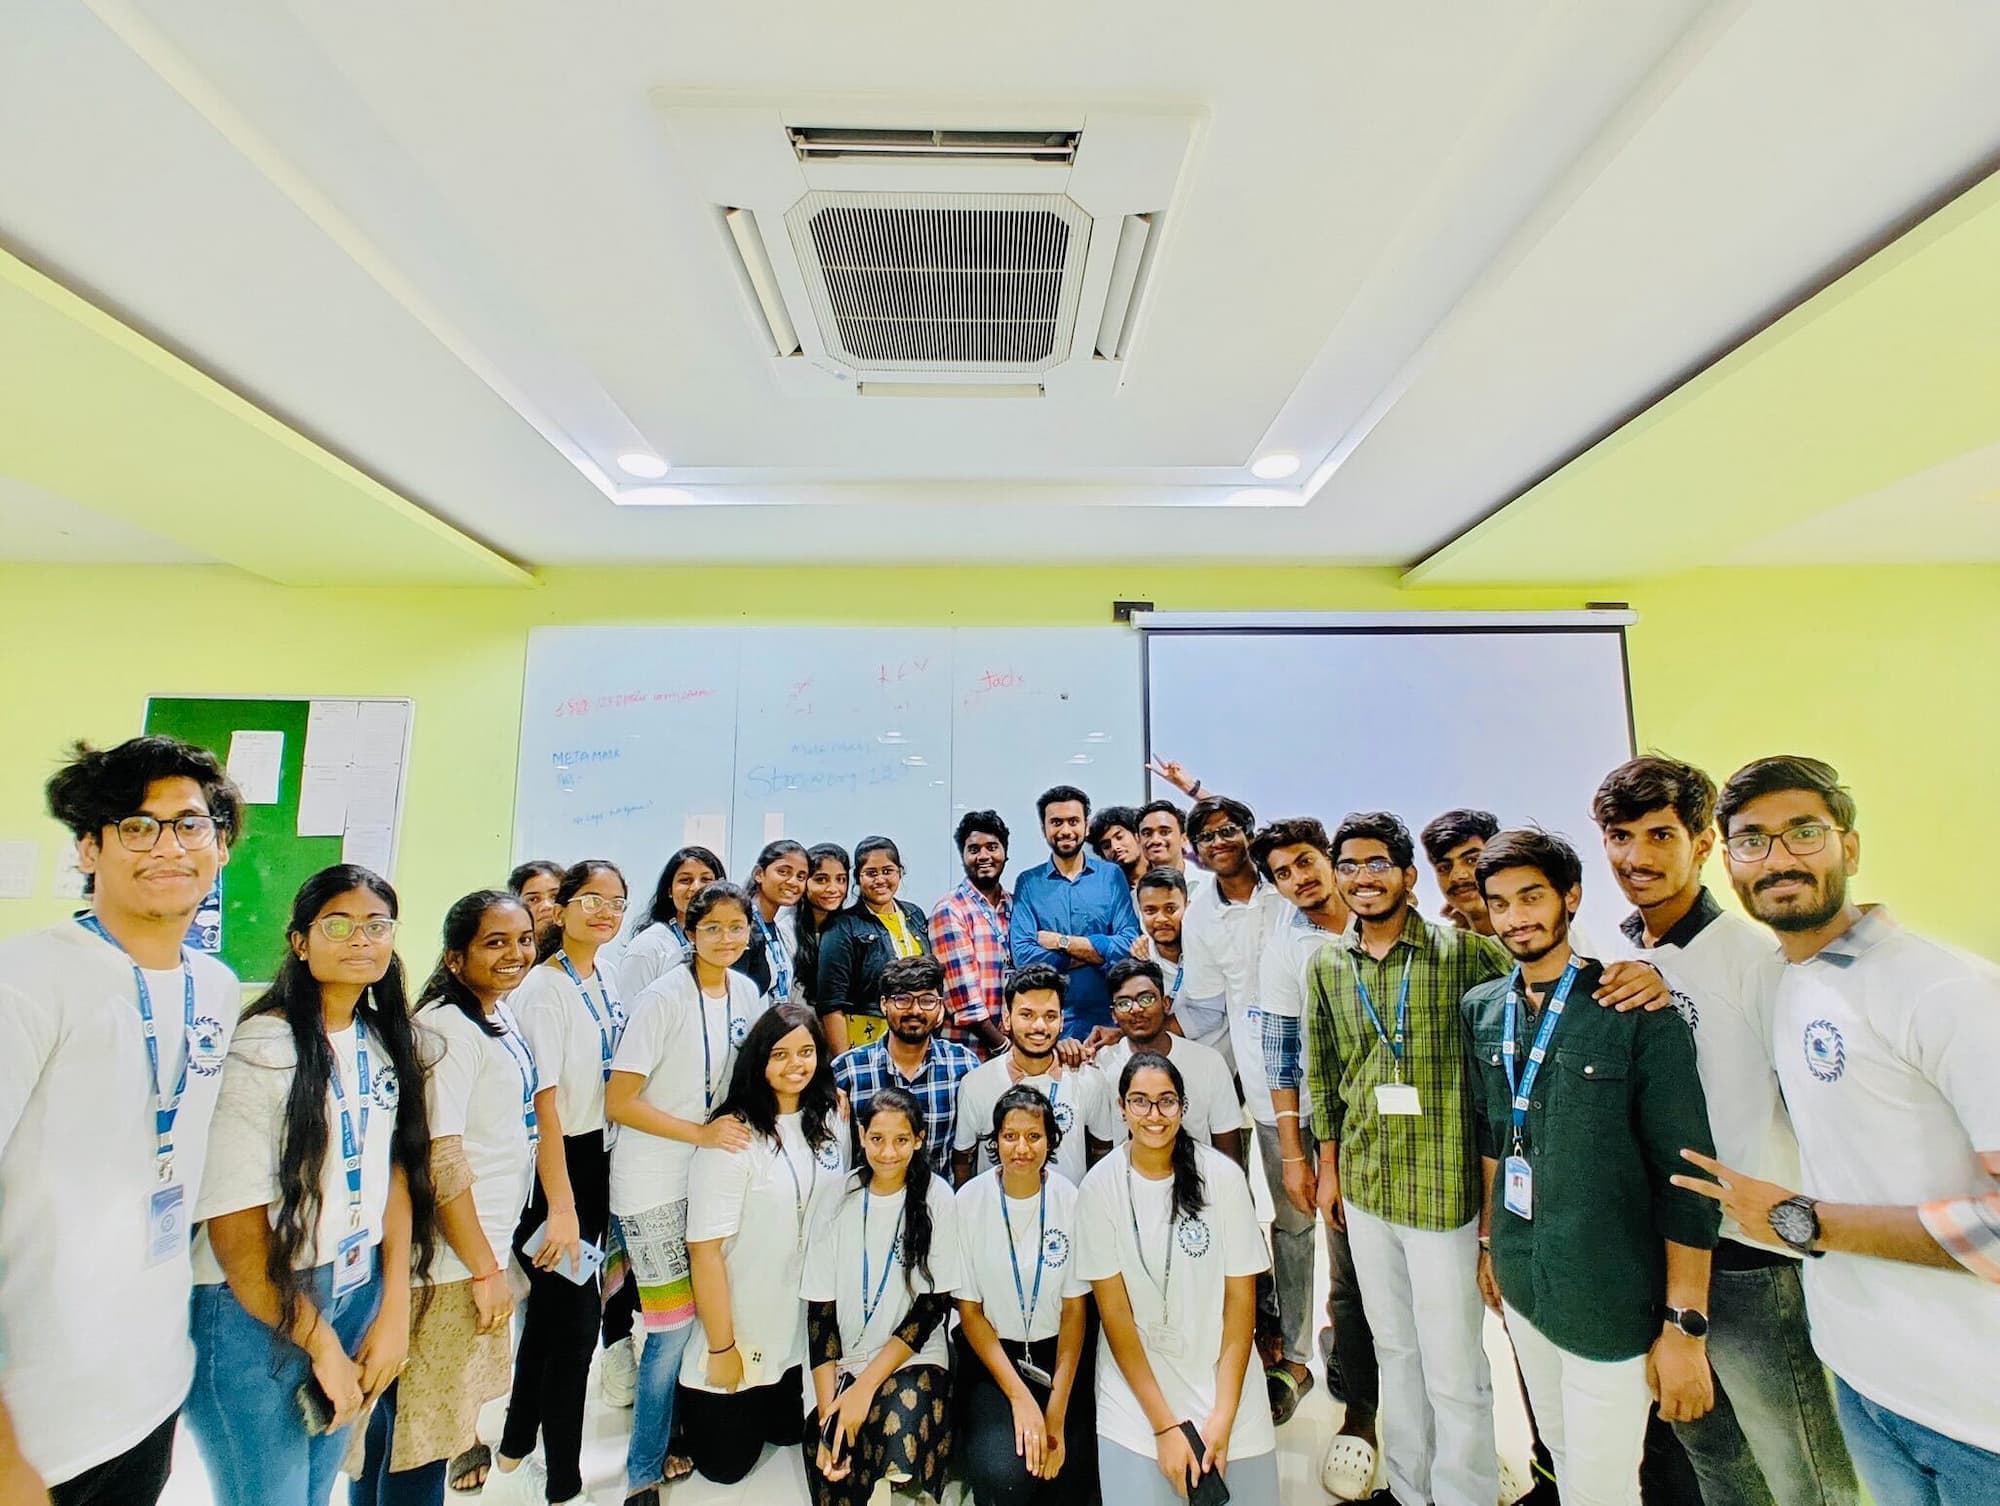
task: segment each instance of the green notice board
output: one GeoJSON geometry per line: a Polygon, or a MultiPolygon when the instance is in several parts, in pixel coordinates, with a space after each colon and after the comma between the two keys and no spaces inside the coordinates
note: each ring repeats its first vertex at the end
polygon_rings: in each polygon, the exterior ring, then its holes
{"type": "Polygon", "coordinates": [[[314,703],[311,699],[153,696],[148,701],[145,732],[175,736],[228,759],[233,735],[239,732],[277,732],[284,738],[275,802],[245,805],[241,829],[221,876],[222,910],[221,959],[244,980],[268,981],[284,954],[291,899],[313,873],[342,860],[344,839],[342,835],[299,836],[299,805],[306,761],[308,725],[314,703]]]}

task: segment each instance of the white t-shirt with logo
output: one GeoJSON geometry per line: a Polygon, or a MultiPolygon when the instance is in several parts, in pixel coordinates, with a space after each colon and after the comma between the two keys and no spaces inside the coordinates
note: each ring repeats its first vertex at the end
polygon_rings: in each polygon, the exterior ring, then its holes
{"type": "Polygon", "coordinates": [[[649,986],[685,960],[688,950],[669,925],[649,924],[627,942],[615,962],[616,992],[623,999],[633,1001],[649,986]]]}
{"type": "MultiPolygon", "coordinates": [[[[1981,1154],[2000,1151],[2000,967],[1902,929],[1877,908],[1807,963],[1787,965],[1779,985],[1774,1038],[1778,1071],[1800,1146],[1805,1194],[1836,1203],[1903,1206],[1990,1193],[1995,1185],[1980,1163],[1981,1154]]],[[[2000,1287],[1962,1272],[1835,1252],[1803,1263],[1813,1344],[1824,1362],[1856,1391],[1894,1413],[1979,1448],[2000,1453],[2000,1406],[1995,1399],[1994,1361],[2000,1354],[2000,1287]]]]}
{"type": "Polygon", "coordinates": [[[1293,908],[1272,884],[1260,877],[1250,897],[1241,903],[1226,902],[1217,884],[1190,898],[1183,926],[1183,971],[1174,1005],[1184,1028],[1197,1034],[1183,1002],[1222,998],[1228,1025],[1217,1045],[1240,1079],[1246,1103],[1257,1122],[1272,1123],[1275,1118],[1263,1061],[1260,969],[1267,941],[1293,908]]]}
{"type": "MultiPolygon", "coordinates": [[[[1080,1184],[1087,1168],[1087,1141],[1090,1136],[1111,1143],[1117,1112],[1100,1073],[1085,1067],[1019,1079],[1022,1085],[1034,1088],[1052,1101],[1062,1140],[1052,1160],[1051,1167],[1073,1184],[1080,1184]]],[[[1015,1083],[1009,1068],[1009,1058],[1003,1053],[968,1073],[959,1083],[954,1150],[967,1153],[977,1147],[976,1170],[984,1172],[995,1165],[992,1119],[995,1104],[1015,1083]]]]}
{"type": "Polygon", "coordinates": [[[958,1299],[980,1303],[985,1317],[1002,1340],[1019,1343],[1044,1340],[1059,1334],[1064,1299],[1086,1297],[1091,1289],[1081,1275],[1077,1255],[1078,1187],[1058,1174],[1045,1177],[1046,1204],[1040,1194],[1023,1199],[1004,1198],[999,1169],[977,1176],[958,1191],[956,1201],[961,1251],[958,1299]],[[1024,1302],[1029,1311],[1023,1323],[1024,1302]]]}
{"type": "MultiPolygon", "coordinates": [[[[961,1281],[959,1244],[952,1190],[943,1177],[931,1177],[926,1201],[933,1221],[928,1278],[920,1271],[905,1271],[900,1250],[905,1190],[888,1195],[865,1194],[861,1187],[848,1190],[830,1217],[817,1226],[810,1240],[799,1294],[808,1302],[835,1302],[842,1344],[841,1372],[859,1374],[908,1317],[914,1295],[955,1293],[961,1281]],[[863,1297],[864,1272],[868,1280],[868,1298],[863,1297]]],[[[949,1365],[948,1321],[938,1323],[924,1344],[899,1366],[949,1365]]]]}
{"type": "MultiPolygon", "coordinates": [[[[1182,1075],[1186,1091],[1181,1126],[1205,1144],[1215,1135],[1242,1129],[1242,1111],[1231,1072],[1220,1054],[1196,1041],[1176,1036],[1167,1056],[1182,1075]]],[[[1111,1140],[1114,1146],[1124,1144],[1128,1133],[1119,1104],[1118,1080],[1134,1052],[1130,1040],[1122,1038],[1098,1051],[1092,1068],[1102,1076],[1111,1110],[1111,1140]]]]}
{"type": "MultiPolygon", "coordinates": [[[[189,1330],[190,1252],[153,1266],[147,1262],[150,1200],[157,1187],[156,1082],[151,1076],[130,962],[120,950],[69,920],[0,943],[0,1337],[6,1353],[0,1384],[21,1449],[45,1481],[63,1482],[132,1448],[181,1406],[192,1378],[194,1353],[189,1330]]],[[[158,1038],[161,1074],[171,1089],[185,1061],[189,1070],[175,1125],[175,1173],[189,1215],[203,1183],[211,1115],[242,998],[238,979],[213,957],[192,955],[196,1024],[190,1058],[183,976],[178,970],[146,973],[158,1038]]]]}
{"type": "MultiPolygon", "coordinates": [[[[1086,1178],[1079,1201],[1079,1273],[1087,1282],[1122,1277],[1150,1367],[1172,1412],[1199,1425],[1215,1407],[1227,1278],[1259,1275],[1271,1266],[1243,1172],[1229,1159],[1204,1144],[1198,1150],[1206,1200],[1201,1214],[1173,1220],[1171,1178],[1154,1182],[1136,1173],[1124,1151],[1100,1162],[1086,1178]],[[1177,1353],[1164,1353],[1156,1340],[1170,1335],[1177,1353]]],[[[1097,1433],[1116,1445],[1149,1458],[1156,1453],[1152,1425],[1116,1361],[1107,1338],[1101,1333],[1096,1364],[1097,1433]]],[[[1275,1437],[1262,1386],[1254,1381],[1255,1344],[1246,1357],[1245,1378],[1227,1449],[1230,1459],[1253,1457],[1275,1450],[1275,1437]]]]}
{"type": "MultiPolygon", "coordinates": [[[[817,1150],[806,1139],[799,1113],[779,1116],[777,1140],[756,1136],[745,1151],[697,1148],[689,1172],[688,1242],[722,1239],[735,1339],[747,1366],[753,1352],[762,1352],[761,1370],[749,1383],[770,1385],[807,1359],[805,1308],[800,1295],[807,1250],[816,1227],[831,1218],[840,1201],[847,1175],[847,1125],[836,1117],[829,1122],[830,1136],[817,1150]]],[[[698,1314],[679,1374],[682,1387],[712,1391],[706,1379],[709,1342],[698,1314]]]]}
{"type": "MultiPolygon", "coordinates": [[[[281,1015],[255,1015],[238,1025],[223,1071],[208,1142],[207,1167],[193,1217],[204,1220],[253,1207],[268,1206],[271,1224],[276,1225],[281,1197],[279,1160],[286,1104],[297,1066],[292,1030],[281,1015]]],[[[382,1040],[371,1032],[368,1042],[369,1080],[365,1092],[359,1078],[356,1026],[327,1033],[361,1158],[359,1224],[354,1222],[343,1154],[339,1104],[329,1083],[324,1097],[328,1136],[320,1177],[320,1215],[313,1237],[293,1264],[302,1271],[332,1262],[341,1241],[356,1227],[366,1229],[368,1249],[380,1243],[389,1188],[396,1113],[401,1089],[382,1040]],[[360,1106],[365,1098],[368,1108],[364,1130],[360,1106]]],[[[193,1256],[194,1282],[200,1285],[220,1284],[225,1278],[204,1226],[196,1235],[193,1256]]]]}
{"type": "MultiPolygon", "coordinates": [[[[531,1050],[506,1004],[501,1004],[492,1018],[507,1034],[492,1037],[452,1003],[433,1003],[416,1014],[421,1059],[428,1063],[426,1089],[430,1128],[434,1140],[458,1136],[474,1179],[471,1194],[479,1224],[499,1265],[507,1265],[512,1238],[531,1189],[535,1168],[524,1111],[523,1084],[534,1084],[531,1050]]],[[[433,1283],[444,1284],[469,1279],[473,1274],[440,1233],[432,1273],[433,1283]]]]}
{"type": "Polygon", "coordinates": [[[572,980],[557,958],[531,969],[507,1002],[532,1047],[542,1091],[554,1088],[562,1135],[567,1138],[605,1130],[604,1098],[605,1064],[603,1044],[608,1037],[614,1054],[628,1012],[616,985],[600,970],[582,978],[582,987],[572,980]]]}
{"type": "MultiPolygon", "coordinates": [[[[613,1071],[637,1074],[645,1080],[638,1098],[646,1105],[685,1120],[702,1123],[726,1094],[738,1047],[766,1005],[754,981],[733,970],[727,973],[725,998],[704,998],[691,967],[677,967],[657,981],[635,1000],[613,1063],[613,1071]]],[[[688,1169],[697,1147],[623,1125],[610,1154],[610,1209],[616,1215],[633,1216],[688,1197],[688,1169]]]]}
{"type": "MultiPolygon", "coordinates": [[[[1322,948],[1336,940],[1341,933],[1320,928],[1295,906],[1289,906],[1267,940],[1260,966],[1260,991],[1262,1008],[1266,1016],[1280,1016],[1303,1021],[1306,995],[1306,973],[1322,948]]],[[[1309,1080],[1304,1073],[1301,1055],[1301,1077],[1297,1087],[1302,1128],[1311,1129],[1311,1098],[1309,1080]]]]}

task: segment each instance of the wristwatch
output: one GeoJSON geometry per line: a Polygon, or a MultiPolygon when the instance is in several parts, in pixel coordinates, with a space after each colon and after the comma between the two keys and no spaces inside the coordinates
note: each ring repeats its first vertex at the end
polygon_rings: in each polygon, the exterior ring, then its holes
{"type": "Polygon", "coordinates": [[[1802,1195],[1796,1195],[1778,1203],[1770,1209],[1767,1217],[1772,1232],[1790,1248],[1803,1255],[1818,1257],[1826,1253],[1814,1247],[1821,1233],[1816,1200],[1802,1195]]]}
{"type": "Polygon", "coordinates": [[[1670,1305],[1663,1308],[1664,1320],[1692,1339],[1704,1339],[1709,1331],[1709,1321],[1705,1313],[1696,1308],[1676,1308],[1670,1305]]]}

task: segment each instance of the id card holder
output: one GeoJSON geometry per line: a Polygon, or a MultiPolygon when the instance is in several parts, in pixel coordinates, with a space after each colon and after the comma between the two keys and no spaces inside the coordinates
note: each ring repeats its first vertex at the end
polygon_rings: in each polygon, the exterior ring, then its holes
{"type": "Polygon", "coordinates": [[[1034,1361],[1029,1351],[1024,1345],[1023,1351],[1015,1362],[1015,1367],[1022,1380],[1049,1390],[1053,1390],[1053,1377],[1049,1372],[1034,1361]]]}
{"type": "Polygon", "coordinates": [[[179,1183],[165,1183],[150,1193],[147,1226],[147,1265],[158,1265],[173,1260],[188,1247],[188,1234],[185,1213],[185,1190],[179,1183]]]}
{"type": "Polygon", "coordinates": [[[1526,1156],[1509,1155],[1503,1165],[1503,1203],[1506,1210],[1524,1220],[1532,1220],[1532,1171],[1526,1156]]]}
{"type": "Polygon", "coordinates": [[[1418,1092],[1414,1085],[1400,1082],[1380,1083],[1375,1089],[1375,1101],[1378,1114],[1386,1116],[1420,1116],[1422,1112],[1418,1092]]]}
{"type": "Polygon", "coordinates": [[[1167,1359],[1179,1359],[1184,1356],[1185,1350],[1184,1340],[1180,1332],[1170,1325],[1163,1323],[1144,1330],[1146,1347],[1153,1353],[1167,1359]]]}
{"type": "Polygon", "coordinates": [[[331,1293],[334,1298],[344,1296],[365,1284],[370,1273],[370,1231],[365,1227],[352,1231],[341,1239],[336,1249],[331,1293]]]}

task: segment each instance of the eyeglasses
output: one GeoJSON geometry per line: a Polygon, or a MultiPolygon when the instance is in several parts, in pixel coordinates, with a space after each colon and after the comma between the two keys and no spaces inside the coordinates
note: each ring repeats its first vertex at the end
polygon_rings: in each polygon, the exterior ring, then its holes
{"type": "Polygon", "coordinates": [[[698,937],[709,940],[745,941],[750,933],[750,927],[744,923],[729,924],[710,922],[697,926],[695,933],[698,937]]]}
{"type": "Polygon", "coordinates": [[[1374,857],[1364,860],[1342,859],[1333,864],[1337,873],[1343,876],[1351,876],[1364,871],[1372,875],[1383,875],[1396,869],[1398,865],[1391,859],[1384,857],[1374,857]]]}
{"type": "Polygon", "coordinates": [[[1177,1118],[1183,1109],[1183,1100],[1176,1094],[1169,1093],[1153,1097],[1140,1094],[1128,1094],[1123,1101],[1127,1114],[1134,1118],[1144,1118],[1156,1116],[1163,1118],[1177,1118]]]}
{"type": "Polygon", "coordinates": [[[942,1007],[945,1001],[942,994],[935,992],[916,993],[903,993],[886,996],[883,1001],[885,1005],[893,1005],[899,1008],[908,1009],[912,1008],[926,1011],[942,1007]]]}
{"type": "Polygon", "coordinates": [[[1731,858],[1744,863],[1761,861],[1769,855],[1775,842],[1792,856],[1803,857],[1817,854],[1823,850],[1830,835],[1844,829],[1825,823],[1808,821],[1796,824],[1779,832],[1747,831],[1726,838],[1724,844],[1731,858]]]}
{"type": "Polygon", "coordinates": [[[361,920],[342,915],[320,917],[312,926],[330,942],[345,942],[358,933],[371,942],[381,942],[394,936],[399,924],[397,919],[385,917],[374,917],[361,920]]]}
{"type": "Polygon", "coordinates": [[[125,850],[133,852],[150,852],[155,848],[163,831],[170,827],[174,830],[178,843],[183,850],[197,850],[213,845],[217,836],[217,824],[213,816],[188,814],[164,822],[148,814],[135,814],[122,819],[116,825],[118,841],[125,850]]]}
{"type": "Polygon", "coordinates": [[[1148,991],[1138,994],[1121,996],[1111,1001],[1114,1012],[1125,1013],[1144,1011],[1162,1003],[1162,996],[1156,992],[1148,991]]]}
{"type": "Polygon", "coordinates": [[[594,915],[608,911],[611,915],[620,916],[626,913],[628,902],[625,898],[613,898],[596,894],[584,894],[577,897],[572,901],[584,915],[594,915]]]}
{"type": "Polygon", "coordinates": [[[1226,823],[1209,827],[1193,837],[1194,844],[1198,847],[1204,847],[1241,838],[1244,834],[1242,828],[1232,823],[1226,823]]]}

